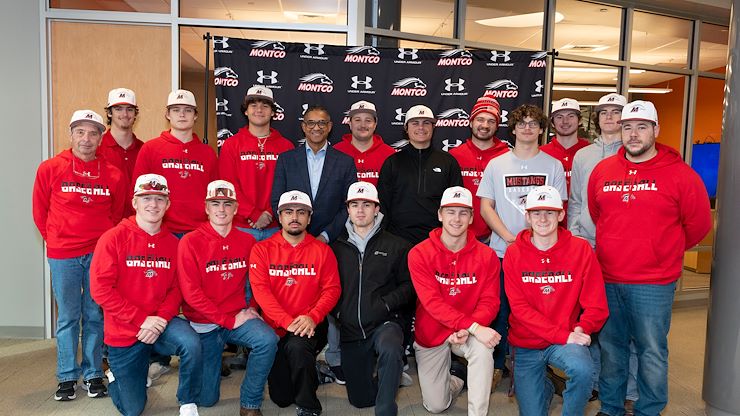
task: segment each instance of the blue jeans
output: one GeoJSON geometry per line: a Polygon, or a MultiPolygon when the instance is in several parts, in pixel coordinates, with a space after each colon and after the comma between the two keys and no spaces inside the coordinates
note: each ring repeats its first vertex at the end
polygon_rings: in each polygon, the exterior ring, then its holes
{"type": "Polygon", "coordinates": [[[215,405],[219,400],[220,395],[221,361],[224,345],[229,343],[252,349],[248,355],[246,371],[240,387],[240,407],[251,409],[259,409],[262,405],[264,390],[268,375],[272,367],[279,339],[271,327],[260,319],[250,319],[239,327],[231,330],[220,327],[207,333],[199,334],[203,350],[202,384],[200,405],[209,407],[215,405]]]}
{"type": "Polygon", "coordinates": [[[563,404],[562,415],[568,416],[574,415],[583,416],[586,404],[591,394],[591,376],[593,369],[592,361],[587,347],[575,344],[553,345],[543,349],[515,348],[514,373],[517,400],[519,405],[519,414],[523,416],[544,416],[548,414],[549,407],[554,389],[546,374],[548,363],[564,371],[567,377],[566,388],[563,392],[563,404]]]}
{"type": "MultiPolygon", "coordinates": [[[[507,339],[508,338],[509,316],[511,312],[510,306],[505,292],[504,283],[504,274],[503,267],[501,267],[500,276],[500,305],[498,314],[490,326],[492,328],[501,335],[501,340],[494,350],[493,354],[494,360],[494,369],[504,369],[506,356],[509,352],[509,345],[507,339]]],[[[501,266],[503,264],[503,258],[499,258],[501,266]]]]}
{"type": "Polygon", "coordinates": [[[280,230],[280,227],[266,228],[261,230],[252,228],[240,227],[236,227],[241,231],[245,232],[251,235],[255,238],[257,242],[262,241],[270,237],[274,234],[280,230]]]}
{"type": "Polygon", "coordinates": [[[668,359],[667,336],[670,326],[675,288],[675,282],[666,285],[630,284],[606,284],[606,292],[610,315],[601,331],[600,338],[602,366],[600,386],[601,411],[611,416],[622,415],[627,386],[630,349],[630,340],[634,341],[638,359],[637,382],[639,397],[635,404],[635,414],[639,416],[656,416],[665,408],[668,398],[668,359]]]}
{"type": "Polygon", "coordinates": [[[179,374],[179,383],[177,394],[179,404],[198,403],[200,399],[202,365],[202,354],[200,341],[198,336],[187,321],[176,316],[168,324],[165,330],[159,337],[153,345],[145,344],[139,341],[128,347],[108,347],[108,359],[115,381],[108,384],[109,394],[114,404],[121,414],[128,416],[141,414],[146,404],[147,399],[146,386],[150,355],[154,352],[164,355],[176,355],[180,357],[179,374]]]}
{"type": "MultiPolygon", "coordinates": [[[[630,342],[629,376],[627,386],[626,400],[637,401],[638,397],[636,378],[637,370],[637,356],[634,342],[630,342]]],[[[601,368],[601,352],[597,334],[592,334],[592,342],[589,348],[594,367],[592,382],[593,389],[597,391],[599,390],[599,383],[601,368]]]]}
{"type": "Polygon", "coordinates": [[[90,279],[89,272],[93,253],[90,253],[83,256],[65,259],[48,259],[52,280],[52,288],[58,308],[56,335],[57,347],[57,364],[56,375],[59,382],[76,381],[82,375],[84,380],[102,377],[103,314],[101,308],[92,300],[90,292],[90,279]],[[80,334],[80,320],[82,320],[82,361],[80,366],[77,362],[77,353],[80,334]]]}

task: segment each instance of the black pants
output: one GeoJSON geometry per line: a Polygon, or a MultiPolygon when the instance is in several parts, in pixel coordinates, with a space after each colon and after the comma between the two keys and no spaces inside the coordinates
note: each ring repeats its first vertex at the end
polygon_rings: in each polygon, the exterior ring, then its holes
{"type": "Polygon", "coordinates": [[[396,402],[396,398],[403,369],[403,344],[404,336],[401,326],[394,322],[388,322],[375,329],[368,339],[343,343],[341,345],[342,368],[346,379],[346,385],[349,402],[354,406],[359,408],[368,407],[375,405],[375,416],[395,416],[398,410],[396,402]],[[377,363],[377,378],[372,377],[377,363]]]}
{"type": "Polygon", "coordinates": [[[296,336],[289,332],[280,339],[272,368],[268,378],[268,389],[270,398],[277,406],[284,408],[294,403],[299,407],[320,412],[322,408],[316,394],[319,383],[318,375],[316,369],[316,356],[325,347],[327,340],[327,325],[325,320],[316,327],[314,336],[310,338],[296,336]]]}

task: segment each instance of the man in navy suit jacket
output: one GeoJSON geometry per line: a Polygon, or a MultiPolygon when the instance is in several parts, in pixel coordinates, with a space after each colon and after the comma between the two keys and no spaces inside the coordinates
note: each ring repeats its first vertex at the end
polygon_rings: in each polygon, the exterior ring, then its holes
{"type": "Polygon", "coordinates": [[[356,181],[357,175],[355,164],[352,158],[330,146],[327,140],[332,127],[330,116],[327,110],[320,106],[311,106],[306,111],[301,125],[306,139],[305,145],[280,154],[277,162],[271,197],[273,211],[277,213],[277,206],[280,196],[286,191],[299,190],[311,196],[313,211],[308,229],[310,234],[327,243],[336,239],[344,228],[347,217],[345,199],[349,186],[356,181]]]}

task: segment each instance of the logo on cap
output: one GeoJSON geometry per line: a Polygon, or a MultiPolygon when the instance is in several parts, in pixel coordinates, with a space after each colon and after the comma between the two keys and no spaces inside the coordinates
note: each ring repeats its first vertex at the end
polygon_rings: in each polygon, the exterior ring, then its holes
{"type": "Polygon", "coordinates": [[[640,107],[636,106],[632,108],[631,112],[634,113],[638,112],[640,111],[640,107]]]}
{"type": "Polygon", "coordinates": [[[290,200],[293,201],[297,200],[298,199],[297,195],[292,195],[294,196],[291,196],[290,200]]]}

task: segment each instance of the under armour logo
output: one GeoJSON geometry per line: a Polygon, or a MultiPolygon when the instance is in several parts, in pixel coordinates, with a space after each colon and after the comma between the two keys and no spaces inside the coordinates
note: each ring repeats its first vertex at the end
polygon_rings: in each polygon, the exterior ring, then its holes
{"type": "Polygon", "coordinates": [[[222,38],[214,38],[213,42],[214,44],[214,50],[216,44],[220,44],[222,48],[227,49],[225,48],[229,48],[229,46],[228,42],[229,38],[228,37],[224,37],[222,38]]]}
{"type": "MultiPolygon", "coordinates": [[[[551,263],[551,260],[548,258],[542,258],[541,261],[542,264],[548,263],[547,264],[551,263]]],[[[545,199],[542,197],[541,195],[541,199],[545,199]]]]}
{"type": "Polygon", "coordinates": [[[498,58],[503,58],[504,62],[508,62],[511,60],[510,56],[509,56],[511,52],[509,51],[500,52],[493,50],[492,52],[491,50],[492,57],[489,59],[494,62],[497,62],[498,58]]]}
{"type": "Polygon", "coordinates": [[[256,72],[258,76],[257,78],[257,82],[261,84],[265,84],[267,80],[268,82],[269,80],[270,84],[274,84],[278,83],[277,76],[278,76],[278,72],[274,71],[270,71],[270,74],[268,75],[265,74],[265,71],[261,70],[260,70],[256,72]]]}
{"type": "MultiPolygon", "coordinates": [[[[357,159],[357,163],[360,164],[364,164],[364,159],[357,159]]],[[[362,189],[364,188],[360,188],[359,187],[358,192],[362,192],[362,189]]]]}
{"type": "MultiPolygon", "coordinates": [[[[360,80],[358,76],[353,76],[351,77],[352,83],[351,85],[352,89],[357,89],[359,85],[363,85],[363,88],[367,90],[372,88],[371,82],[373,79],[372,77],[366,76],[364,80],[360,80]]],[[[365,108],[362,106],[360,106],[360,108],[365,108]]]]}
{"type": "Polygon", "coordinates": [[[564,156],[564,161],[568,162],[569,158],[567,155],[565,158],[564,156]]]}
{"type": "Polygon", "coordinates": [[[398,108],[394,111],[396,111],[396,114],[395,119],[398,121],[403,121],[405,116],[405,114],[402,110],[402,108],[398,108]]]}
{"type": "Polygon", "coordinates": [[[255,269],[257,268],[257,265],[255,264],[250,264],[250,268],[255,269]]]}
{"type": "Polygon", "coordinates": [[[219,101],[217,98],[216,102],[216,106],[217,106],[216,110],[217,112],[221,111],[228,112],[229,109],[227,105],[229,101],[226,99],[222,100],[224,101],[219,101]]]}
{"type": "Polygon", "coordinates": [[[442,142],[443,145],[442,150],[445,151],[449,151],[449,149],[458,147],[462,144],[462,140],[456,138],[453,142],[449,139],[444,139],[442,142]]]}
{"type": "Polygon", "coordinates": [[[155,248],[156,245],[153,243],[149,243],[147,244],[148,248],[155,248]]]}
{"type": "Polygon", "coordinates": [[[501,123],[507,123],[508,121],[508,111],[506,110],[502,110],[501,113],[501,123]]]}
{"type": "Polygon", "coordinates": [[[223,245],[222,248],[222,250],[226,251],[229,250],[229,245],[223,245]]]}
{"type": "Polygon", "coordinates": [[[535,83],[535,92],[540,93],[542,92],[544,86],[541,80],[537,80],[535,83]]]}
{"type": "Polygon", "coordinates": [[[183,149],[183,152],[187,154],[188,152],[189,154],[189,149],[183,149]]]}
{"type": "Polygon", "coordinates": [[[458,77],[457,82],[453,82],[453,80],[449,78],[444,80],[446,85],[444,89],[449,92],[454,88],[459,92],[464,91],[465,89],[464,85],[465,81],[464,79],[459,78],[458,77]]]}
{"type": "Polygon", "coordinates": [[[635,175],[637,174],[637,170],[630,170],[632,169],[628,170],[628,175],[635,175]]]}
{"type": "Polygon", "coordinates": [[[315,45],[307,43],[304,43],[305,46],[304,51],[305,54],[311,54],[313,50],[315,53],[316,51],[316,55],[323,55],[325,54],[324,49],[323,51],[324,45],[323,44],[319,44],[315,45]]]}
{"type": "Polygon", "coordinates": [[[399,51],[398,56],[399,59],[404,59],[409,58],[413,60],[419,59],[418,58],[418,49],[414,49],[398,48],[399,51]]]}

